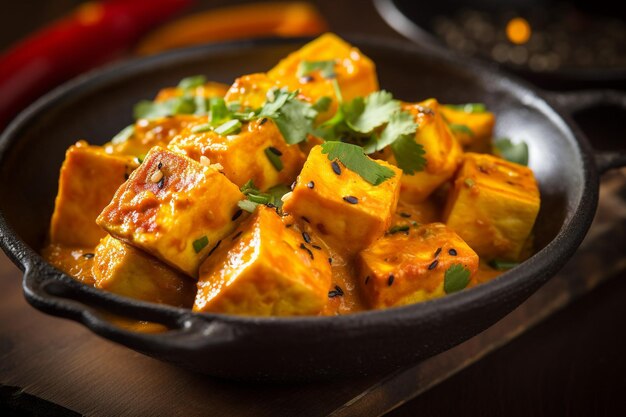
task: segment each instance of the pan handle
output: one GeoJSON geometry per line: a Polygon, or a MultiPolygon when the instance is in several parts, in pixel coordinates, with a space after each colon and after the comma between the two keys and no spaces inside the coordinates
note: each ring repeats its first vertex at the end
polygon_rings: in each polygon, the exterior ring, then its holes
{"type": "MultiPolygon", "coordinates": [[[[626,93],[615,90],[584,90],[582,91],[560,92],[547,92],[548,95],[555,104],[567,112],[572,115],[580,111],[600,106],[612,105],[619,107],[626,112],[626,93]]],[[[626,166],[626,150],[618,151],[595,151],[595,161],[598,171],[602,174],[609,170],[626,166]]]]}
{"type": "Polygon", "coordinates": [[[40,265],[27,265],[23,281],[23,289],[25,297],[30,304],[47,313],[80,322],[99,335],[139,351],[168,355],[174,352],[187,351],[199,348],[198,345],[219,344],[232,337],[230,326],[208,315],[204,316],[194,314],[185,309],[126,299],[111,293],[106,293],[78,282],[63,273],[49,273],[40,265]],[[155,333],[140,332],[127,329],[114,322],[116,317],[138,321],[157,323],[167,327],[166,331],[155,333]]]}

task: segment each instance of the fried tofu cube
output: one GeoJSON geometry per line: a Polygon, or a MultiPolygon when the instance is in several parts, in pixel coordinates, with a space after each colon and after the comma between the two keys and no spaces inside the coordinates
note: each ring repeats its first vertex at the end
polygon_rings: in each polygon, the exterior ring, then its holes
{"type": "Polygon", "coordinates": [[[225,95],[224,98],[227,103],[239,103],[242,109],[255,109],[261,107],[265,102],[267,98],[267,92],[271,89],[278,86],[276,82],[268,77],[266,73],[254,73],[237,78],[225,95]]]}
{"type": "Polygon", "coordinates": [[[68,149],[60,172],[58,193],[55,202],[55,206],[50,225],[50,242],[75,247],[95,247],[106,234],[96,223],[96,219],[101,211],[109,202],[120,185],[125,182],[132,171],[137,165],[131,157],[109,155],[101,147],[88,145],[85,141],[80,141],[68,149]]]}
{"type": "Polygon", "coordinates": [[[237,226],[232,216],[239,211],[237,203],[244,198],[238,187],[213,167],[206,167],[184,156],[159,147],[154,147],[124,185],[118,189],[110,204],[103,210],[97,220],[98,224],[113,236],[145,251],[192,277],[197,278],[198,267],[213,247],[237,226]]]}
{"type": "MultiPolygon", "coordinates": [[[[410,203],[419,203],[426,199],[441,185],[453,177],[462,159],[462,148],[441,116],[439,103],[433,98],[420,103],[403,105],[403,110],[410,112],[419,126],[415,138],[416,142],[422,145],[425,152],[426,165],[423,171],[417,172],[411,175],[402,175],[401,198],[410,203]]],[[[395,164],[395,158],[391,154],[387,160],[395,164]]]]}
{"type": "Polygon", "coordinates": [[[327,303],[331,277],[330,265],[328,261],[329,254],[322,247],[316,248],[306,242],[302,235],[285,225],[275,210],[265,206],[259,206],[251,217],[241,225],[233,235],[223,240],[219,248],[201,264],[197,293],[193,310],[204,312],[217,312],[246,315],[269,316],[310,315],[318,314],[327,303]]]}
{"type": "Polygon", "coordinates": [[[303,165],[305,158],[303,153],[297,145],[290,145],[285,142],[274,122],[268,119],[262,119],[245,123],[239,133],[225,136],[220,135],[213,131],[203,132],[194,132],[191,126],[173,139],[168,148],[176,152],[181,153],[197,161],[203,156],[207,157],[211,163],[219,163],[223,167],[222,171],[229,180],[241,187],[251,179],[259,189],[265,190],[278,184],[289,184],[293,182],[303,165]]]}
{"type": "Polygon", "coordinates": [[[320,146],[315,146],[310,152],[291,195],[285,199],[283,210],[310,223],[322,236],[349,251],[355,252],[367,246],[373,241],[384,234],[391,223],[397,205],[402,173],[399,169],[383,161],[376,162],[395,171],[395,175],[378,185],[372,185],[354,172],[348,169],[338,160],[330,161],[320,146]]]}
{"type": "Polygon", "coordinates": [[[154,119],[141,119],[134,123],[132,133],[128,136],[114,139],[103,146],[106,152],[112,154],[121,154],[134,156],[143,159],[147,153],[152,147],[157,146],[166,147],[172,139],[182,131],[186,127],[191,124],[196,124],[206,122],[206,116],[184,115],[177,115],[169,117],[165,117],[154,119]]]}
{"type": "Polygon", "coordinates": [[[196,293],[195,281],[164,264],[150,255],[108,235],[104,238],[96,248],[92,270],[95,281],[95,287],[121,295],[140,300],[181,307],[191,307],[196,293]]]}
{"type": "Polygon", "coordinates": [[[452,230],[441,223],[431,223],[405,232],[386,235],[358,254],[357,259],[358,271],[358,283],[364,297],[372,308],[382,308],[405,305],[440,297],[451,291],[449,282],[446,287],[445,279],[446,271],[454,265],[459,265],[470,271],[469,280],[462,285],[456,284],[455,291],[473,283],[479,266],[479,256],[452,230]]]}
{"type": "Polygon", "coordinates": [[[515,261],[519,261],[526,241],[531,233],[540,205],[540,197],[538,187],[532,171],[526,167],[486,154],[467,153],[448,198],[443,217],[446,224],[461,236],[482,258],[515,261]]]}
{"type": "Polygon", "coordinates": [[[474,152],[490,152],[494,126],[495,124],[495,115],[488,111],[467,111],[462,108],[442,105],[440,110],[444,118],[449,124],[454,135],[465,151],[474,152]]]}
{"type": "Polygon", "coordinates": [[[334,34],[327,33],[310,42],[298,50],[290,54],[267,73],[269,78],[276,81],[282,86],[286,86],[290,91],[299,90],[303,96],[307,97],[313,102],[323,97],[329,97],[333,99],[329,110],[320,116],[320,120],[325,120],[335,113],[338,103],[331,78],[324,78],[323,74],[316,70],[305,76],[300,76],[299,69],[302,62],[325,61],[335,61],[333,69],[344,100],[348,101],[354,98],[364,96],[378,90],[378,81],[374,63],[357,49],[334,34]]]}
{"type": "Polygon", "coordinates": [[[208,82],[204,84],[195,87],[189,91],[179,87],[169,87],[160,90],[154,100],[156,102],[163,102],[172,98],[180,97],[186,94],[189,94],[193,96],[209,98],[214,97],[224,97],[229,88],[229,86],[225,84],[216,82],[208,82]]]}

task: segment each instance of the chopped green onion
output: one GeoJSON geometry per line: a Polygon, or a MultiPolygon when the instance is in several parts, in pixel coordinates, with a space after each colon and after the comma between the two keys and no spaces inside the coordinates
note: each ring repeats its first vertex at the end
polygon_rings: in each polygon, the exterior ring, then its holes
{"type": "Polygon", "coordinates": [[[461,264],[453,264],[445,271],[444,276],[444,291],[448,294],[459,291],[463,289],[469,284],[471,272],[461,264]]]}
{"type": "Polygon", "coordinates": [[[496,140],[494,143],[494,150],[496,154],[508,161],[522,165],[527,166],[529,159],[528,145],[523,140],[518,143],[513,143],[509,138],[502,138],[496,140]]]}
{"type": "Polygon", "coordinates": [[[119,144],[127,141],[134,133],[135,129],[134,125],[130,125],[126,127],[112,138],[111,141],[114,144],[119,144]]]}
{"type": "Polygon", "coordinates": [[[264,152],[270,162],[274,167],[277,171],[281,171],[283,168],[283,164],[279,154],[275,153],[275,148],[271,147],[269,147],[264,150],[264,152]]]}
{"type": "Polygon", "coordinates": [[[516,262],[497,260],[493,260],[489,261],[488,265],[495,269],[500,270],[508,270],[513,268],[519,265],[519,264],[520,263],[516,262]]]}
{"type": "Polygon", "coordinates": [[[474,134],[472,130],[466,125],[460,124],[450,123],[449,126],[450,128],[453,132],[464,133],[468,135],[473,136],[474,134]]]}
{"type": "Polygon", "coordinates": [[[215,128],[215,132],[220,135],[225,136],[231,134],[236,133],[240,131],[242,125],[240,121],[236,119],[233,119],[226,122],[215,128]]]}
{"type": "Polygon", "coordinates": [[[209,241],[207,236],[206,235],[194,241],[193,242],[193,247],[195,252],[198,253],[208,245],[209,241]]]}
{"type": "Polygon", "coordinates": [[[444,106],[458,111],[462,111],[466,113],[483,113],[487,111],[486,105],[482,103],[468,103],[464,104],[448,104],[444,106]]]}

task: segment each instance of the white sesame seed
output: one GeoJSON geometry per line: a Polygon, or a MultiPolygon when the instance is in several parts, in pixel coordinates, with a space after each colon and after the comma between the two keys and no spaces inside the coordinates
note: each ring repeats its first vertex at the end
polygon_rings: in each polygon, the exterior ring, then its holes
{"type": "Polygon", "coordinates": [[[211,165],[211,162],[209,158],[203,155],[201,156],[199,161],[203,166],[207,167],[211,165]]]}
{"type": "Polygon", "coordinates": [[[214,164],[209,165],[219,171],[222,171],[224,168],[222,164],[218,163],[214,163],[214,164]]]}
{"type": "Polygon", "coordinates": [[[281,197],[281,201],[283,202],[286,202],[288,200],[292,197],[293,192],[289,192],[285,194],[281,197]]]}
{"type": "Polygon", "coordinates": [[[150,178],[150,181],[154,183],[158,183],[163,177],[163,172],[159,169],[152,174],[150,178]]]}

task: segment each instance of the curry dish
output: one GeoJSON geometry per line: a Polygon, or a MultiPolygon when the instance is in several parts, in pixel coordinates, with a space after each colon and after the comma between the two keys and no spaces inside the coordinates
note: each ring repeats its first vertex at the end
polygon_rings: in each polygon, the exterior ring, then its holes
{"type": "Polygon", "coordinates": [[[239,76],[230,87],[195,75],[159,92],[154,100],[140,101],[133,110],[136,121],[101,147],[82,140],[69,148],[63,162],[47,246],[41,252],[50,263],[86,284],[132,298],[208,312],[248,315],[333,315],[404,305],[441,297],[487,281],[532,255],[532,229],[541,203],[537,183],[527,164],[527,148],[524,142],[493,139],[495,116],[482,104],[441,104],[433,97],[420,102],[406,102],[379,88],[374,62],[333,34],[325,34],[284,58],[268,72],[239,76]]]}

